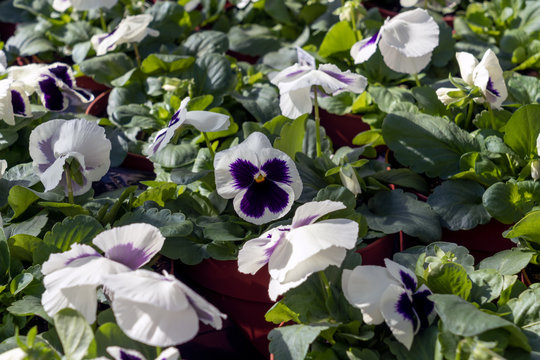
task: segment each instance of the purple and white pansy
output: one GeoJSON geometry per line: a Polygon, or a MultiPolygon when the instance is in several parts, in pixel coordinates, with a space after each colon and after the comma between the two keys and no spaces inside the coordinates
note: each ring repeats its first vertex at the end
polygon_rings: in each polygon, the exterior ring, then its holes
{"type": "Polygon", "coordinates": [[[41,124],[34,129],[30,135],[29,146],[29,151],[33,161],[33,168],[45,187],[45,191],[49,191],[61,184],[68,194],[66,177],[65,166],[76,160],[79,166],[76,170],[81,176],[78,181],[72,181],[73,195],[81,195],[87,192],[91,187],[92,182],[100,180],[108,171],[110,163],[111,142],[105,137],[105,130],[96,123],[83,119],[66,120],[56,119],[41,124]]]}
{"type": "MultiPolygon", "coordinates": [[[[145,356],[139,352],[135,350],[127,349],[122,348],[118,346],[110,346],[105,349],[114,360],[147,360],[145,356]]],[[[156,358],[155,360],[176,360],[180,358],[179,350],[173,347],[169,347],[161,352],[156,358]]]]}
{"type": "Polygon", "coordinates": [[[294,201],[300,197],[303,185],[294,161],[286,154],[280,150],[274,149],[265,135],[259,132],[254,132],[240,144],[223,151],[217,153],[214,159],[215,178],[217,191],[219,195],[226,199],[233,199],[233,205],[236,212],[242,219],[258,225],[266,223],[280,218],[289,212],[294,201]]]}
{"type": "Polygon", "coordinates": [[[386,322],[396,339],[410,350],[415,335],[422,328],[428,327],[435,316],[434,303],[427,297],[433,293],[423,284],[418,288],[418,282],[414,273],[403,266],[385,258],[386,267],[370,265],[358,266],[352,270],[344,270],[342,277],[342,287],[344,295],[351,304],[362,311],[363,319],[366,324],[375,325],[386,322]]]}
{"type": "Polygon", "coordinates": [[[119,0],[54,0],[52,6],[55,10],[59,12],[63,12],[71,7],[77,11],[83,11],[104,8],[109,9],[113,7],[119,0]]]}
{"type": "Polygon", "coordinates": [[[154,37],[159,36],[159,31],[152,29],[148,27],[153,20],[152,14],[142,14],[140,15],[129,16],[123,19],[115,29],[110,33],[95,35],[91,38],[91,43],[97,54],[99,56],[103,55],[110,51],[112,51],[119,45],[126,43],[137,43],[143,40],[148,35],[154,37]]]}
{"type": "Polygon", "coordinates": [[[213,132],[227,130],[230,124],[229,117],[228,115],[206,111],[188,111],[187,108],[190,98],[188,97],[183,99],[178,110],[174,114],[169,122],[167,127],[159,131],[155,137],[153,143],[147,148],[147,153],[149,157],[161,150],[169,143],[174,136],[177,130],[183,125],[191,125],[201,132],[213,132]]]}
{"type": "Polygon", "coordinates": [[[336,66],[332,64],[320,64],[318,69],[315,68],[315,59],[311,60],[305,51],[299,51],[299,62],[283,70],[273,77],[271,82],[279,88],[280,96],[280,107],[283,115],[292,118],[296,118],[301,115],[312,111],[313,105],[312,98],[312,88],[315,87],[317,92],[323,95],[336,95],[342,92],[348,91],[356,93],[362,93],[365,89],[367,85],[367,81],[365,77],[359,74],[352,73],[350,70],[343,72],[336,66]]]}
{"type": "Polygon", "coordinates": [[[184,343],[192,339],[197,334],[199,327],[199,320],[219,330],[222,326],[222,318],[227,318],[219,310],[173,276],[166,273],[162,275],[146,270],[133,271],[114,274],[104,277],[104,283],[105,291],[111,296],[111,306],[117,323],[127,336],[135,340],[153,346],[171,346],[184,343]]]}
{"type": "MultiPolygon", "coordinates": [[[[500,109],[503,102],[507,97],[508,93],[503,76],[503,72],[497,57],[490,48],[484,54],[480,62],[472,54],[465,52],[456,52],[456,58],[459,66],[462,79],[471,87],[475,86],[479,88],[483,96],[475,98],[474,101],[478,103],[482,103],[486,101],[496,109],[500,109]]],[[[438,88],[437,94],[440,101],[447,105],[460,100],[449,95],[450,92],[458,91],[460,89],[452,88],[438,88]]]]}
{"type": "Polygon", "coordinates": [[[68,307],[76,309],[92,324],[96,319],[97,299],[96,288],[101,286],[105,275],[131,271],[149,262],[161,249],[165,240],[158,229],[152,225],[140,223],[114,228],[101,233],[93,240],[93,244],[105,252],[104,257],[91,246],[82,244],[73,244],[70,250],[63,253],[51,254],[49,258],[42,266],[42,272],[45,276],[43,282],[46,289],[42,296],[41,302],[46,312],[52,316],[62,309],[68,307]]]}
{"type": "Polygon", "coordinates": [[[15,116],[20,117],[30,117],[32,114],[30,106],[30,102],[28,97],[23,89],[15,83],[14,83],[12,79],[7,78],[0,81],[0,119],[7,123],[9,125],[15,125],[15,116]]]}
{"type": "Polygon", "coordinates": [[[298,286],[306,280],[312,273],[326,269],[330,265],[340,266],[345,258],[347,250],[354,248],[357,242],[359,226],[357,222],[347,219],[332,219],[316,222],[319,218],[335,211],[345,209],[345,205],[340,202],[327,200],[319,202],[312,202],[304,204],[297,209],[290,226],[279,226],[264,233],[261,237],[247,241],[239,252],[238,257],[239,271],[243,273],[254,274],[267,263],[271,279],[269,286],[269,298],[275,302],[276,298],[290,289],[298,286]]]}
{"type": "Polygon", "coordinates": [[[431,59],[432,53],[439,43],[439,28],[437,24],[425,9],[415,9],[409,11],[403,12],[392,18],[387,19],[377,33],[370,37],[362,40],[352,46],[350,53],[356,64],[362,63],[368,60],[376,51],[378,45],[386,65],[391,69],[398,72],[410,74],[417,74],[428,65],[431,59]]]}

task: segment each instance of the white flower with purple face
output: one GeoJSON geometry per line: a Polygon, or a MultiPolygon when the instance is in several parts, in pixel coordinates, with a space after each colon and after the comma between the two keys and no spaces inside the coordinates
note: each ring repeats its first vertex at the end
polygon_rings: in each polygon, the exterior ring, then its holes
{"type": "Polygon", "coordinates": [[[368,60],[376,51],[378,45],[386,65],[391,69],[398,72],[410,74],[417,74],[426,67],[431,59],[432,53],[439,42],[439,28],[437,24],[425,9],[415,9],[414,10],[403,12],[392,18],[386,20],[384,24],[375,35],[357,42],[351,49],[350,53],[356,64],[362,63],[368,60]]]}
{"type": "Polygon", "coordinates": [[[100,180],[108,171],[110,163],[111,142],[105,137],[105,130],[96,123],[84,119],[64,120],[57,119],[46,122],[36,127],[30,135],[29,151],[33,161],[33,168],[45,187],[45,191],[50,191],[59,185],[63,185],[68,194],[65,167],[76,161],[75,169],[71,169],[71,176],[81,176],[72,180],[73,195],[81,195],[87,192],[91,187],[92,182],[100,180]]]}
{"type": "MultiPolygon", "coordinates": [[[[110,346],[106,349],[109,354],[115,360],[146,360],[146,357],[138,351],[129,349],[125,349],[118,346],[110,346]]],[[[180,355],[179,350],[173,347],[169,347],[161,352],[156,358],[155,360],[175,360],[179,359],[180,355]]]]}
{"type": "Polygon", "coordinates": [[[101,285],[104,276],[134,270],[149,262],[161,249],[165,239],[157,228],[148,224],[133,224],[105,231],[94,238],[93,243],[105,253],[104,257],[89,245],[73,244],[70,250],[63,253],[51,254],[49,258],[42,266],[41,272],[45,275],[43,282],[46,289],[42,296],[41,302],[46,312],[52,316],[62,309],[68,307],[78,310],[90,323],[94,322],[96,317],[97,301],[96,288],[101,285]]]}
{"type": "Polygon", "coordinates": [[[433,293],[424,285],[418,286],[417,278],[413,272],[403,266],[388,259],[385,259],[386,268],[372,265],[358,266],[352,270],[343,270],[342,285],[344,295],[351,304],[362,311],[363,320],[366,324],[375,325],[386,322],[396,339],[410,350],[415,335],[422,328],[427,327],[435,315],[434,308],[434,303],[426,298],[433,293]]]}
{"type": "Polygon", "coordinates": [[[228,115],[206,111],[187,111],[187,106],[191,98],[188,97],[183,99],[179,108],[172,117],[168,124],[167,128],[160,130],[154,139],[153,143],[147,149],[148,156],[151,156],[164,148],[174,136],[175,132],[183,125],[191,125],[201,132],[213,132],[227,130],[230,124],[228,115]]]}
{"type": "Polygon", "coordinates": [[[294,201],[300,197],[303,185],[293,160],[285,153],[272,147],[267,137],[261,133],[255,131],[245,141],[238,145],[217,153],[214,160],[215,178],[217,191],[219,195],[226,199],[233,199],[234,209],[241,218],[247,221],[258,225],[266,223],[284,216],[291,208],[294,201]]]}
{"type": "MultiPolygon", "coordinates": [[[[461,52],[456,53],[456,57],[460,70],[461,77],[466,83],[472,87],[478,87],[483,96],[475,98],[474,101],[478,103],[482,103],[486,101],[492,106],[497,109],[501,108],[502,102],[506,99],[508,94],[504,79],[502,70],[496,55],[490,48],[485,53],[480,63],[471,53],[461,52]]],[[[456,88],[440,88],[436,91],[440,101],[447,105],[461,99],[449,96],[450,91],[451,92],[460,90],[456,88]]]]}
{"type": "Polygon", "coordinates": [[[345,205],[340,202],[327,200],[319,202],[312,202],[304,204],[297,209],[290,226],[279,226],[268,231],[259,238],[247,241],[239,252],[238,257],[239,271],[243,273],[254,274],[267,263],[271,279],[269,286],[269,297],[273,300],[290,289],[298,286],[306,280],[312,273],[323,270],[331,265],[340,266],[344,259],[347,251],[355,247],[357,240],[359,227],[357,222],[347,219],[332,219],[316,222],[319,218],[335,211],[345,209],[345,205]]]}
{"type": "Polygon", "coordinates": [[[20,117],[27,117],[32,116],[29,99],[24,90],[10,79],[8,78],[0,80],[0,119],[7,123],[9,125],[15,125],[15,116],[20,117]]]}
{"type": "Polygon", "coordinates": [[[219,330],[222,326],[222,318],[227,318],[219,310],[173,276],[166,273],[162,275],[146,270],[135,271],[110,275],[104,278],[105,291],[111,295],[111,307],[120,328],[131,338],[142,343],[154,346],[171,346],[187,342],[197,335],[199,327],[199,320],[219,330]]]}
{"type": "Polygon", "coordinates": [[[110,51],[114,50],[117,46],[126,43],[137,43],[143,40],[148,35],[154,37],[159,36],[159,31],[152,29],[147,26],[154,20],[151,14],[142,14],[141,15],[129,16],[123,19],[115,29],[111,33],[95,35],[91,38],[91,43],[97,54],[99,56],[103,55],[110,51]]]}
{"type": "Polygon", "coordinates": [[[77,11],[83,11],[104,8],[109,9],[113,7],[119,0],[54,0],[52,6],[55,10],[59,12],[63,12],[71,7],[77,11]]]}

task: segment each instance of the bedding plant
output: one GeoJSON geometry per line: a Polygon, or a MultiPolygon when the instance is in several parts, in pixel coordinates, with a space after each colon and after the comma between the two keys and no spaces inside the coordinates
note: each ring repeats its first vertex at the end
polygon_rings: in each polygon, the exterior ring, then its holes
{"type": "Polygon", "coordinates": [[[269,343],[260,356],[278,359],[530,359],[540,356],[539,286],[529,281],[538,266],[539,145],[540,87],[536,69],[535,1],[476,3],[402,1],[399,14],[384,19],[379,8],[356,1],[161,1],[12,1],[2,1],[0,20],[21,22],[0,51],[0,248],[0,359],[181,359],[178,346],[195,340],[202,324],[221,330],[225,320],[239,320],[219,303],[212,303],[186,269],[207,263],[233,265],[236,275],[247,281],[262,278],[269,343]],[[466,231],[494,221],[504,224],[511,248],[475,260],[466,247],[447,241],[449,231],[466,231]],[[341,115],[355,113],[366,128],[348,146],[336,147],[320,123],[326,112],[341,115]],[[143,181],[116,181],[131,158],[155,170],[143,181]],[[83,74],[106,86],[89,91],[76,82],[83,74]],[[439,14],[454,11],[455,33],[439,14]],[[366,250],[385,246],[386,257],[375,258],[366,250]]]}

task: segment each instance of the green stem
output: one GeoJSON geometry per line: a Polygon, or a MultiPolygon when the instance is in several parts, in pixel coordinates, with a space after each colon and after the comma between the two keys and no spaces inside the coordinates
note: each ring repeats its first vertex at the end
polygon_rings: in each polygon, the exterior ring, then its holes
{"type": "Polygon", "coordinates": [[[317,157],[321,157],[322,155],[322,150],[320,134],[320,118],[319,111],[317,93],[317,89],[315,85],[314,88],[314,109],[315,113],[316,141],[316,151],[317,157]]]}
{"type": "Polygon", "coordinates": [[[466,130],[469,128],[472,118],[474,106],[474,101],[472,100],[470,100],[468,106],[468,110],[465,125],[464,129],[466,130]]]}
{"type": "Polygon", "coordinates": [[[141,67],[141,60],[139,51],[137,43],[133,43],[133,46],[137,63],[138,67],[141,67]]]}
{"type": "Polygon", "coordinates": [[[421,87],[421,84],[419,79],[418,74],[414,74],[414,76],[416,84],[417,87],[421,87]]]}
{"type": "Polygon", "coordinates": [[[74,204],[74,200],[72,182],[71,173],[70,169],[70,166],[67,162],[64,166],[65,174],[66,178],[66,182],[68,193],[68,199],[69,203],[74,204]]]}
{"type": "Polygon", "coordinates": [[[486,102],[486,105],[488,109],[490,116],[491,124],[493,129],[496,130],[496,127],[494,114],[491,106],[489,102],[486,102]]]}
{"type": "Polygon", "coordinates": [[[359,39],[356,24],[356,16],[355,9],[352,10],[351,24],[353,32],[355,37],[355,41],[359,41],[359,39]]]}
{"type": "Polygon", "coordinates": [[[101,27],[104,32],[107,32],[107,27],[105,19],[103,10],[101,8],[100,11],[100,15],[101,27]]]}
{"type": "Polygon", "coordinates": [[[322,287],[324,291],[324,295],[326,300],[328,300],[331,296],[331,291],[329,283],[324,271],[319,271],[318,274],[319,278],[321,282],[322,287]]]}
{"type": "Polygon", "coordinates": [[[156,349],[156,357],[159,357],[160,353],[161,355],[162,350],[163,349],[159,346],[157,346],[156,349]]]}
{"type": "Polygon", "coordinates": [[[215,157],[215,153],[213,149],[210,141],[206,133],[207,132],[202,132],[204,138],[207,146],[210,152],[212,159],[216,158],[215,157]]]}

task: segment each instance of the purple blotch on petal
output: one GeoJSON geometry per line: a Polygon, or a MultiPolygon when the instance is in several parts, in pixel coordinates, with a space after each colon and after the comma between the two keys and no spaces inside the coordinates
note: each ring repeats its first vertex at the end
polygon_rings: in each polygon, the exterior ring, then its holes
{"type": "Polygon", "coordinates": [[[242,159],[238,159],[228,166],[235,183],[234,186],[238,189],[245,189],[249,187],[254,181],[254,176],[258,173],[259,169],[253,164],[250,161],[242,159]]]}
{"type": "Polygon", "coordinates": [[[417,284],[414,278],[412,277],[407,273],[403,271],[400,271],[400,275],[402,283],[404,284],[406,288],[412,292],[415,292],[417,287],[417,284]]]}
{"type": "Polygon", "coordinates": [[[420,321],[421,328],[425,328],[429,326],[428,316],[434,311],[434,303],[426,297],[433,294],[429,290],[425,290],[415,293],[413,296],[413,306],[420,321]]]}
{"type": "Polygon", "coordinates": [[[320,70],[322,71],[336,79],[341,82],[348,85],[352,84],[354,81],[354,79],[353,78],[348,76],[345,74],[335,72],[327,70],[320,70]]]}
{"type": "Polygon", "coordinates": [[[121,263],[129,267],[134,270],[138,268],[148,261],[150,256],[142,249],[136,248],[130,242],[125,244],[120,244],[113,247],[106,252],[106,257],[110,259],[121,263]]]}
{"type": "Polygon", "coordinates": [[[261,218],[264,214],[266,208],[271,212],[275,214],[280,213],[289,203],[289,196],[287,192],[280,188],[277,184],[270,180],[266,180],[260,183],[254,182],[249,186],[240,203],[240,208],[243,213],[250,217],[257,218],[261,218]]]}
{"type": "Polygon", "coordinates": [[[413,323],[413,328],[416,329],[418,321],[414,310],[413,305],[407,293],[402,293],[396,302],[395,309],[404,319],[413,323]]]}
{"type": "Polygon", "coordinates": [[[73,87],[73,83],[71,78],[69,75],[68,71],[68,67],[64,65],[58,65],[55,67],[49,68],[48,70],[67,85],[71,88],[73,87]]]}
{"type": "Polygon", "coordinates": [[[374,45],[372,44],[376,43],[379,32],[377,32],[360,48],[362,49],[370,45],[374,45]]]}
{"type": "Polygon", "coordinates": [[[290,185],[292,182],[289,169],[285,160],[278,159],[274,158],[276,159],[271,159],[267,161],[261,166],[261,170],[262,170],[267,174],[267,178],[273,181],[284,183],[290,185]]]}
{"type": "Polygon", "coordinates": [[[176,111],[169,122],[168,127],[170,127],[177,123],[180,119],[180,117],[181,109],[180,109],[176,111]]]}
{"type": "Polygon", "coordinates": [[[65,263],[66,266],[77,260],[84,258],[91,257],[97,257],[102,256],[98,254],[100,253],[93,253],[95,254],[87,253],[79,254],[79,255],[73,258],[68,259],[65,263]]]}
{"type": "Polygon", "coordinates": [[[491,78],[492,77],[488,78],[488,81],[486,89],[494,95],[498,97],[500,97],[500,95],[499,91],[494,88],[493,82],[491,78]]]}
{"type": "Polygon", "coordinates": [[[60,111],[64,110],[64,98],[62,93],[58,87],[54,78],[48,76],[39,82],[39,86],[41,91],[44,95],[44,106],[48,109],[52,111],[60,111]]]}
{"type": "Polygon", "coordinates": [[[12,100],[11,101],[13,109],[13,114],[24,116],[26,113],[26,109],[24,101],[22,96],[21,93],[15,90],[11,90],[11,96],[12,100]]]}
{"type": "Polygon", "coordinates": [[[295,76],[303,73],[307,71],[305,70],[297,70],[295,71],[290,73],[285,76],[288,77],[293,77],[295,76]]]}
{"type": "Polygon", "coordinates": [[[319,215],[314,215],[303,219],[301,219],[296,222],[295,221],[294,227],[296,228],[307,225],[311,224],[319,215]]]}
{"type": "Polygon", "coordinates": [[[45,155],[47,162],[46,164],[38,164],[39,168],[42,172],[46,170],[50,165],[56,161],[56,159],[53,148],[53,137],[52,137],[45,139],[38,142],[38,146],[43,155],[45,155]],[[41,167],[44,166],[44,168],[41,167]]]}
{"type": "Polygon", "coordinates": [[[122,350],[120,350],[120,359],[123,360],[144,360],[139,357],[135,355],[127,353],[122,350]]]}

